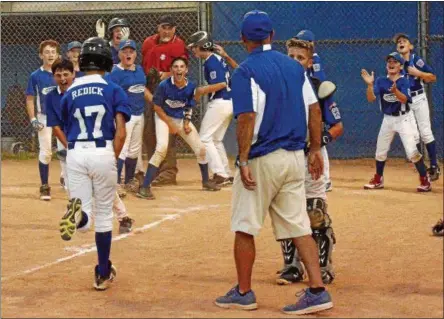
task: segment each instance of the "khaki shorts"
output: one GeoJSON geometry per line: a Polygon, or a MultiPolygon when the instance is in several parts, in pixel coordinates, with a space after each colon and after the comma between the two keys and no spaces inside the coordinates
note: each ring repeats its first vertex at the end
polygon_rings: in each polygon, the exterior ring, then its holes
{"type": "Polygon", "coordinates": [[[242,183],[239,168],[235,172],[233,188],[231,228],[234,233],[238,231],[257,236],[263,225],[266,215],[270,213],[274,235],[277,240],[299,237],[311,234],[310,221],[306,209],[305,186],[305,162],[303,150],[297,151],[288,151],[280,149],[264,156],[251,160],[250,167],[253,177],[256,182],[256,189],[252,191],[245,189],[242,183]]]}

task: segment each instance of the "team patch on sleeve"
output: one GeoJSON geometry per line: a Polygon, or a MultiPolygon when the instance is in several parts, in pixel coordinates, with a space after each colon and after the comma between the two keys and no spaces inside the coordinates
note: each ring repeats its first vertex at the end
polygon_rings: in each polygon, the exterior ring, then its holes
{"type": "Polygon", "coordinates": [[[341,118],[341,116],[338,108],[336,103],[334,103],[336,102],[332,103],[329,107],[330,110],[336,120],[342,119],[341,118]]]}
{"type": "Polygon", "coordinates": [[[314,72],[319,72],[321,69],[320,65],[318,62],[317,64],[313,64],[313,68],[314,72]]]}
{"type": "Polygon", "coordinates": [[[418,59],[416,63],[417,66],[419,67],[423,67],[424,65],[424,61],[422,59],[418,59]]]}
{"type": "Polygon", "coordinates": [[[210,78],[213,80],[215,80],[217,76],[217,75],[216,71],[211,71],[210,74],[210,78]]]}

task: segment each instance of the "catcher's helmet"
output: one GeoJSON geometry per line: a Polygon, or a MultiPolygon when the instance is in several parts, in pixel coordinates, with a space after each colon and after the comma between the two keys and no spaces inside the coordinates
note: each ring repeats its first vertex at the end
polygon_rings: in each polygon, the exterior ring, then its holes
{"type": "Polygon", "coordinates": [[[195,47],[199,47],[204,50],[212,50],[214,45],[213,41],[210,34],[205,31],[198,31],[190,36],[187,41],[187,47],[190,48],[195,47]]]}
{"type": "Polygon", "coordinates": [[[108,25],[108,32],[111,32],[113,28],[120,26],[121,27],[129,27],[129,23],[127,19],[125,18],[112,18],[108,25]]]}
{"type": "Polygon", "coordinates": [[[83,44],[81,48],[79,60],[79,66],[81,71],[98,70],[103,70],[109,72],[111,71],[113,64],[111,49],[107,41],[99,37],[93,37],[86,40],[83,44]]]}

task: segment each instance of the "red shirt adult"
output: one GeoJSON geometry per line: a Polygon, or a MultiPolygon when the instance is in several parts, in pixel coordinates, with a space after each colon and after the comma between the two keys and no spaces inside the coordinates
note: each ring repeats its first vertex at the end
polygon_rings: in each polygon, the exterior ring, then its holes
{"type": "Polygon", "coordinates": [[[169,72],[171,63],[174,58],[182,56],[188,59],[189,58],[185,43],[181,38],[176,35],[168,42],[164,43],[159,43],[159,34],[155,34],[146,38],[142,46],[142,65],[146,75],[152,66],[160,72],[169,72]]]}

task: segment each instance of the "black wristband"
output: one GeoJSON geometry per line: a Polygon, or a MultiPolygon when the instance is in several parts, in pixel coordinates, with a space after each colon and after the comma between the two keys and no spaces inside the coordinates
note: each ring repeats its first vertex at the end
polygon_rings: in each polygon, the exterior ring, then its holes
{"type": "Polygon", "coordinates": [[[321,147],[322,146],[324,146],[331,142],[333,139],[331,135],[328,131],[324,131],[322,135],[321,147]]]}

